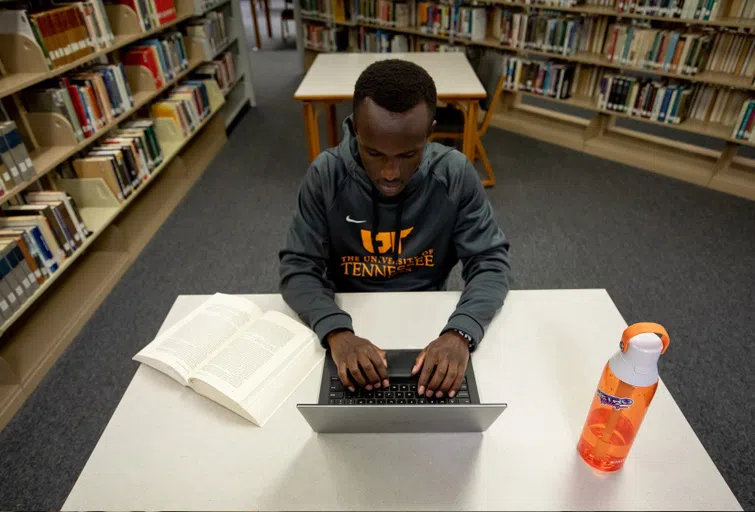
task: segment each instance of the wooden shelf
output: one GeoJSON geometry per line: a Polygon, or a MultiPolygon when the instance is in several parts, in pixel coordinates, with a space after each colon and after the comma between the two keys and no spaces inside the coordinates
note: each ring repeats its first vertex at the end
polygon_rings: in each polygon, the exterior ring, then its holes
{"type": "Polygon", "coordinates": [[[8,96],[42,81],[53,78],[66,72],[88,63],[101,56],[106,55],[130,44],[164,31],[168,28],[178,24],[192,17],[192,13],[179,17],[173,21],[154,29],[136,34],[122,35],[116,35],[114,44],[104,49],[99,50],[68,64],[43,73],[14,73],[0,78],[0,98],[8,96]]]}
{"type": "Polygon", "coordinates": [[[305,48],[307,50],[316,52],[321,53],[334,53],[334,51],[329,49],[322,48],[316,47],[310,45],[306,45],[305,48]]]}
{"type": "Polygon", "coordinates": [[[609,16],[620,18],[626,18],[648,20],[687,25],[710,26],[737,28],[755,28],[755,20],[751,19],[729,18],[725,18],[714,20],[701,20],[685,18],[678,18],[659,16],[652,16],[640,14],[620,12],[614,9],[604,7],[583,5],[571,7],[559,6],[553,6],[541,4],[527,4],[519,2],[511,2],[503,0],[487,0],[492,4],[504,6],[526,8],[540,10],[558,11],[581,14],[609,16]]]}
{"type": "Polygon", "coordinates": [[[578,96],[565,99],[560,99],[524,91],[506,91],[508,94],[519,93],[525,96],[539,98],[548,101],[560,103],[598,112],[614,117],[630,119],[644,123],[656,125],[675,130],[683,131],[700,135],[728,141],[733,143],[750,146],[755,146],[755,142],[731,138],[734,126],[727,126],[719,123],[705,122],[693,119],[689,119],[677,124],[667,123],[609,110],[597,108],[597,98],[578,96]]]}
{"type": "Polygon", "coordinates": [[[62,146],[38,148],[30,154],[36,173],[35,179],[20,184],[8,191],[0,199],[0,206],[76,153],[86,148],[120,123],[131,116],[148,103],[176,84],[203,62],[197,61],[189,64],[188,68],[157,90],[148,92],[137,92],[133,94],[134,106],[113,120],[93,135],[74,146],[62,146]]]}
{"type": "Polygon", "coordinates": [[[50,276],[35,292],[0,328],[0,336],[40,298],[65,272],[97,239],[108,225],[141,194],[170,163],[173,159],[189,142],[218,112],[219,108],[206,117],[190,135],[177,145],[161,144],[163,151],[163,161],[137,189],[124,201],[117,208],[91,208],[81,207],[82,217],[91,224],[87,223],[87,227],[93,232],[79,248],[69,257],[64,260],[57,271],[50,276]]]}
{"type": "Polygon", "coordinates": [[[233,90],[239,84],[243,81],[244,77],[244,73],[240,73],[236,78],[226,89],[222,91],[224,96],[228,96],[233,90]]]}

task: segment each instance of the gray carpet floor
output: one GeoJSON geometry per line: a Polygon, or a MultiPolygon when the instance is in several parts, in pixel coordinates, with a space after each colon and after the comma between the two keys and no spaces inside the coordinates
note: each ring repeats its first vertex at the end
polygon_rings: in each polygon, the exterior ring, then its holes
{"type": "MultiPolygon", "coordinates": [[[[492,128],[484,141],[500,182],[488,192],[499,221],[511,239],[516,289],[607,288],[627,322],[651,320],[663,323],[672,335],[672,346],[661,362],[661,374],[681,409],[744,508],[755,509],[755,446],[752,432],[753,344],[751,339],[755,321],[755,203],[725,195],[492,128]]],[[[247,112],[230,136],[228,143],[8,426],[0,434],[0,509],[54,509],[63,503],[138,366],[130,358],[154,336],[177,294],[275,292],[277,287],[277,251],[283,241],[299,181],[307,165],[300,107],[291,98],[300,79],[295,51],[264,51],[280,44],[269,40],[261,51],[252,53],[258,107],[247,112]]],[[[462,286],[457,273],[452,281],[454,288],[462,286]]],[[[615,340],[606,340],[607,356],[615,340]]],[[[347,115],[347,105],[338,114],[347,115]]]]}

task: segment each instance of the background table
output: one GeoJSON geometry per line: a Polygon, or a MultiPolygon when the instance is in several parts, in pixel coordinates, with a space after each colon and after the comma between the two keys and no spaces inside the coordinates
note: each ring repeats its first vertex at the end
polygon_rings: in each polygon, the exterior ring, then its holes
{"type": "MultiPolygon", "coordinates": [[[[440,509],[555,510],[590,509],[636,510],[643,509],[742,510],[662,382],[624,468],[616,474],[600,474],[589,467],[577,456],[576,443],[605,361],[616,351],[625,323],[605,290],[512,291],[472,359],[483,402],[507,402],[509,407],[485,434],[314,434],[296,409],[296,403],[315,403],[322,369],[318,367],[263,428],[259,428],[148,367],[140,367],[64,505],[64,510],[141,510],[440,509]]],[[[340,304],[352,314],[357,332],[385,348],[421,347],[436,337],[458,300],[458,292],[353,294],[337,296],[340,304]]],[[[166,329],[209,296],[179,296],[162,328],[166,329]]],[[[278,295],[248,296],[265,308],[291,313],[278,295]]],[[[673,331],[671,345],[664,358],[672,358],[684,343],[675,344],[673,331]]]]}
{"type": "Polygon", "coordinates": [[[335,106],[340,101],[352,98],[356,82],[362,71],[372,63],[382,59],[397,58],[413,62],[423,67],[434,80],[439,100],[449,101],[453,100],[466,105],[466,112],[463,145],[463,152],[473,162],[476,141],[479,109],[479,100],[486,97],[487,93],[464,53],[458,52],[436,53],[346,53],[318,54],[293,97],[303,102],[305,130],[309,163],[313,161],[320,152],[319,130],[314,106],[321,102],[325,107],[328,131],[328,143],[331,147],[337,145],[339,140],[335,106]]]}

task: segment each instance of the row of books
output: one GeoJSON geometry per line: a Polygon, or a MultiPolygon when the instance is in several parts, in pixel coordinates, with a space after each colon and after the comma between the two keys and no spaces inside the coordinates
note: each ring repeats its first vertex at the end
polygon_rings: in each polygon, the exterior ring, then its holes
{"type": "Polygon", "coordinates": [[[376,24],[381,24],[396,27],[409,27],[411,24],[411,8],[409,3],[403,2],[395,2],[391,0],[356,0],[355,3],[357,21],[376,24]]]}
{"type": "Polygon", "coordinates": [[[447,52],[464,52],[465,48],[462,46],[437,42],[437,41],[426,40],[422,40],[417,43],[417,51],[422,52],[432,52],[436,53],[447,52]]]}
{"type": "Polygon", "coordinates": [[[163,34],[160,38],[147,39],[123,52],[121,57],[124,65],[129,66],[142,66],[148,69],[155,82],[155,87],[159,88],[175,78],[179,74],[188,68],[189,62],[183,34],[177,31],[163,34]]]}
{"type": "Polygon", "coordinates": [[[123,5],[131,9],[135,13],[142,31],[148,31],[171,22],[177,19],[177,14],[173,0],[105,0],[107,4],[118,5],[123,5]]]}
{"type": "Polygon", "coordinates": [[[16,125],[13,121],[0,122],[0,196],[5,195],[6,191],[10,190],[16,186],[28,181],[30,181],[36,177],[36,172],[29,154],[16,125]]]}
{"type": "Polygon", "coordinates": [[[743,104],[735,122],[732,134],[732,138],[742,140],[746,140],[750,142],[755,142],[755,131],[753,128],[753,124],[755,121],[755,99],[747,99],[743,104]]]}
{"type": "Polygon", "coordinates": [[[609,61],[666,72],[692,75],[704,70],[713,44],[713,38],[707,34],[683,34],[677,31],[659,30],[628,25],[613,25],[609,29],[605,45],[605,55],[609,61]]]}
{"type": "Polygon", "coordinates": [[[78,73],[71,74],[26,90],[24,96],[26,108],[29,112],[48,112],[60,114],[71,123],[77,141],[86,139],[102,129],[113,120],[133,107],[133,98],[122,64],[97,66],[78,73]]]}
{"type": "Polygon", "coordinates": [[[237,77],[233,54],[230,52],[225,52],[214,60],[203,65],[196,69],[194,74],[201,79],[211,79],[216,81],[221,89],[227,92],[236,81],[237,77]]]}
{"type": "Polygon", "coordinates": [[[619,0],[616,3],[616,11],[652,16],[687,19],[706,20],[714,20],[726,17],[733,17],[738,18],[747,17],[746,2],[741,0],[731,1],[723,0],[619,0]]]}
{"type": "Polygon", "coordinates": [[[360,30],[359,47],[362,52],[370,52],[389,53],[406,52],[410,51],[409,41],[407,36],[400,34],[395,34],[382,31],[360,30]]]}
{"type": "MultiPolygon", "coordinates": [[[[300,0],[300,6],[302,15],[317,16],[329,19],[333,19],[333,11],[332,7],[336,0],[300,0]]],[[[351,2],[344,2],[344,0],[340,0],[344,8],[351,8],[351,2]]],[[[350,16],[340,21],[344,21],[347,19],[351,20],[350,16]]]]}
{"type": "Polygon", "coordinates": [[[693,88],[688,84],[670,84],[662,81],[629,76],[607,74],[602,78],[599,92],[597,107],[604,110],[612,111],[656,121],[661,123],[678,124],[686,119],[689,108],[693,88]]]}
{"type": "Polygon", "coordinates": [[[324,26],[319,24],[303,23],[304,38],[306,47],[312,49],[329,52],[334,52],[339,50],[336,42],[336,35],[337,29],[324,26]]]}
{"type": "Polygon", "coordinates": [[[558,64],[546,61],[525,59],[518,57],[503,56],[503,64],[504,88],[513,91],[520,90],[561,99],[570,98],[572,81],[575,73],[575,66],[571,64],[558,64]]]}
{"type": "Polygon", "coordinates": [[[93,0],[88,2],[73,3],[45,11],[30,14],[23,10],[0,10],[0,34],[17,34],[39,47],[50,70],[75,61],[113,43],[114,37],[103,5],[100,0],[93,0]]]}
{"type": "Polygon", "coordinates": [[[196,129],[201,122],[211,114],[209,95],[205,82],[201,80],[189,80],[183,82],[171,92],[167,98],[152,104],[151,113],[154,118],[172,123],[177,132],[185,138],[196,129]]]}
{"type": "Polygon", "coordinates": [[[706,70],[710,71],[751,77],[755,76],[755,38],[749,35],[729,32],[719,33],[716,37],[706,65],[706,70]]]}
{"type": "Polygon", "coordinates": [[[189,23],[186,28],[188,36],[200,43],[203,51],[203,56],[205,60],[211,60],[223,45],[227,43],[229,36],[226,25],[225,17],[223,13],[219,11],[213,11],[200,18],[196,19],[189,23]]]}
{"type": "Polygon", "coordinates": [[[478,41],[485,40],[487,33],[487,9],[483,7],[462,6],[457,4],[453,5],[425,1],[417,3],[416,10],[417,24],[420,30],[424,33],[438,35],[452,35],[478,41]]]}
{"type": "Polygon", "coordinates": [[[85,156],[72,160],[77,178],[102,178],[108,187],[121,202],[127,199],[152,173],[163,162],[163,152],[155,132],[153,120],[138,120],[123,124],[123,128],[113,131],[111,135],[95,147],[88,150],[85,156]]]}
{"type": "Polygon", "coordinates": [[[82,245],[91,234],[83,220],[78,208],[73,199],[64,192],[56,191],[27,192],[24,196],[26,204],[13,206],[5,206],[0,217],[0,319],[7,320],[22,306],[47,279],[58,270],[63,261],[82,245]]]}
{"type": "Polygon", "coordinates": [[[525,5],[534,5],[560,7],[576,7],[582,5],[590,7],[606,7],[616,9],[618,12],[650,16],[674,18],[705,20],[717,20],[723,18],[746,18],[751,19],[755,17],[755,0],[545,0],[541,1],[531,0],[523,0],[515,2],[525,5]]]}
{"type": "Polygon", "coordinates": [[[695,88],[692,100],[692,107],[689,114],[690,119],[706,122],[718,123],[728,126],[734,126],[742,106],[748,99],[749,95],[746,92],[708,86],[700,85],[695,88]]]}
{"type": "Polygon", "coordinates": [[[576,53],[582,31],[581,18],[560,16],[551,14],[536,15],[514,14],[506,10],[501,17],[500,23],[493,24],[500,29],[500,33],[494,34],[497,39],[508,45],[519,48],[525,48],[571,56],[576,53]]]}

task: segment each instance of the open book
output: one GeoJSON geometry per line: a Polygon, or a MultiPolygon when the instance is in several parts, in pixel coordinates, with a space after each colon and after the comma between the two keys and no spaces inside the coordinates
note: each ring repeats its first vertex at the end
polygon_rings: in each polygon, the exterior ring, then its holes
{"type": "Polygon", "coordinates": [[[218,293],[154,340],[132,358],[168,375],[180,383],[260,426],[268,420],[323,358],[325,353],[312,330],[282,313],[271,311],[266,312],[248,299],[218,293]]]}

